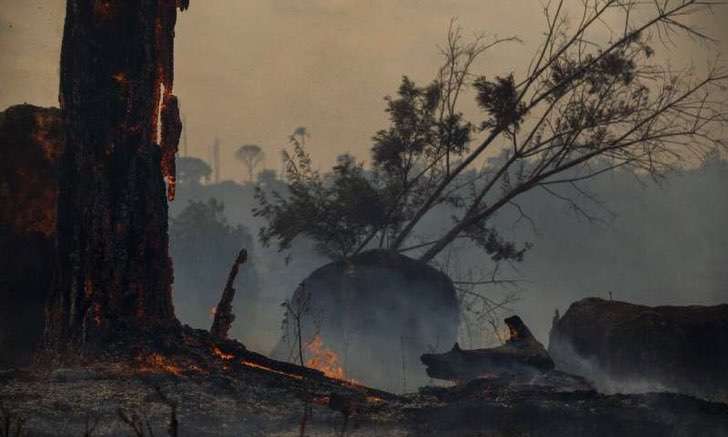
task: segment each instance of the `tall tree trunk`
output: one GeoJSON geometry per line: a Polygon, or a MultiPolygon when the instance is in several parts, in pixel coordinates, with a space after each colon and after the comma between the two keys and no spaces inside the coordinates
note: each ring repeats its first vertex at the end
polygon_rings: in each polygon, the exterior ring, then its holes
{"type": "Polygon", "coordinates": [[[75,344],[98,336],[118,324],[141,324],[173,322],[175,318],[171,298],[172,266],[168,251],[166,180],[167,197],[174,194],[174,158],[181,129],[177,101],[173,94],[173,42],[177,8],[186,9],[187,1],[175,0],[68,0],[61,58],[60,103],[63,111],[66,145],[60,164],[57,233],[58,254],[54,287],[47,309],[47,339],[50,345],[75,344]]]}

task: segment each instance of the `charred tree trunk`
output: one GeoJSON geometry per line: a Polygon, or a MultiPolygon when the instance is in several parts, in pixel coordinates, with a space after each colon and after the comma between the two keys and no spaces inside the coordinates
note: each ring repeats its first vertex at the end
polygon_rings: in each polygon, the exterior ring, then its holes
{"type": "Polygon", "coordinates": [[[63,111],[66,145],[60,164],[57,233],[58,254],[54,287],[47,309],[47,339],[50,346],[72,344],[91,339],[121,323],[135,325],[175,321],[171,297],[172,267],[168,252],[166,180],[167,197],[174,194],[174,158],[181,129],[176,99],[173,95],[173,42],[177,8],[186,9],[187,1],[179,0],[68,0],[61,58],[60,83],[60,104],[63,111]]]}
{"type": "Polygon", "coordinates": [[[226,285],[219,302],[215,309],[215,316],[210,331],[213,336],[218,339],[227,339],[231,326],[235,319],[235,316],[232,309],[232,305],[235,295],[234,283],[239,271],[240,265],[244,264],[247,260],[247,251],[243,248],[239,253],[232,267],[227,280],[226,285]]]}

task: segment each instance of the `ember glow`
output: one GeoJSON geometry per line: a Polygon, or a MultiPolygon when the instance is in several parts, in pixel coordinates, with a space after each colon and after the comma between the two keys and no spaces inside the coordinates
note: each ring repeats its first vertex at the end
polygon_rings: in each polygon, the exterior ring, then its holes
{"type": "Polygon", "coordinates": [[[182,369],[169,359],[158,353],[154,353],[146,357],[137,358],[141,363],[139,371],[147,373],[169,373],[178,376],[182,375],[182,369]]]}
{"type": "Polygon", "coordinates": [[[304,376],[292,374],[276,370],[256,363],[250,361],[242,360],[241,364],[248,367],[266,371],[289,377],[296,379],[302,380],[304,376]]]}
{"type": "Polygon", "coordinates": [[[384,400],[381,398],[374,396],[368,396],[367,395],[366,400],[368,403],[377,404],[384,403],[384,400]]]}
{"type": "Polygon", "coordinates": [[[214,356],[215,356],[225,361],[228,361],[233,359],[234,358],[234,354],[226,353],[220,350],[217,346],[213,346],[212,352],[214,356]]]}

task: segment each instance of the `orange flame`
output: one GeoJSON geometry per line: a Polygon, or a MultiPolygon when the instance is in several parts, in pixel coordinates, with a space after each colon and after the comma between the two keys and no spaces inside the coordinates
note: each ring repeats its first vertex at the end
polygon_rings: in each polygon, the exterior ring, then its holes
{"type": "Polygon", "coordinates": [[[225,361],[228,361],[233,359],[234,358],[234,354],[226,353],[220,350],[217,346],[213,346],[213,347],[212,351],[215,356],[225,361]]]}
{"type": "MultiPolygon", "coordinates": [[[[346,380],[345,371],[340,363],[338,355],[324,345],[320,335],[317,334],[306,347],[306,352],[310,357],[306,362],[306,366],[315,369],[319,370],[324,373],[327,377],[342,380],[346,380]]],[[[349,382],[355,382],[353,379],[349,382]]]]}
{"type": "Polygon", "coordinates": [[[118,83],[124,85],[128,85],[129,81],[125,72],[121,71],[116,73],[111,77],[118,83]]]}

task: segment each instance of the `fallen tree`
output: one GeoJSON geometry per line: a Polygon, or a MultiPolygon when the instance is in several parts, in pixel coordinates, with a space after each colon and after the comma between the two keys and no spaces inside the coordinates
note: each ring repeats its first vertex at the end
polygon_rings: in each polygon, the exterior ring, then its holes
{"type": "Polygon", "coordinates": [[[600,389],[608,392],[659,391],[675,391],[721,400],[728,399],[728,378],[725,372],[728,364],[728,305],[706,306],[665,306],[651,307],[624,302],[587,298],[572,304],[563,316],[555,320],[550,334],[549,351],[559,369],[590,379],[600,389]]]}
{"type": "Polygon", "coordinates": [[[531,377],[535,374],[547,372],[554,369],[554,363],[544,347],[533,336],[528,328],[518,316],[512,316],[504,320],[509,329],[510,336],[503,345],[491,348],[472,350],[462,350],[456,342],[450,352],[435,354],[423,354],[420,359],[427,367],[427,373],[430,377],[461,382],[479,378],[489,378],[506,375],[507,377],[516,378],[524,376],[531,377]]]}

